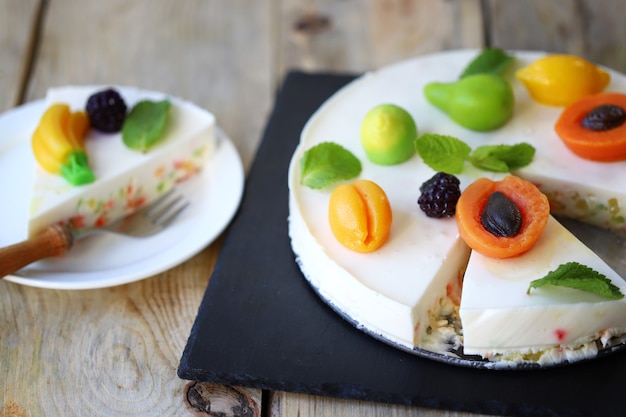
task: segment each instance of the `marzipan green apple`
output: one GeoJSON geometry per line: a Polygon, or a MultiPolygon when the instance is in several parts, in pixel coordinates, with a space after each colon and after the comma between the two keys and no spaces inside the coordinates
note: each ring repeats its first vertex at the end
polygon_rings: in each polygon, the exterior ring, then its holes
{"type": "Polygon", "coordinates": [[[417,137],[417,126],[412,116],[401,107],[393,104],[381,104],[371,109],[365,116],[362,122],[360,132],[362,145],[369,160],[380,165],[392,165],[401,163],[411,158],[415,151],[414,142],[417,137]]]}

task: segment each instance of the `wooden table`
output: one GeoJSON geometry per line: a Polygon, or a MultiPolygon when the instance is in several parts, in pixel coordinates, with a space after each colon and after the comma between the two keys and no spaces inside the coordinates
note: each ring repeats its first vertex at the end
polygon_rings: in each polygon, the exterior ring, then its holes
{"type": "MultiPolygon", "coordinates": [[[[277,89],[286,71],[295,68],[313,71],[362,72],[411,56],[447,49],[492,45],[514,49],[534,49],[574,53],[626,73],[624,6],[621,0],[562,0],[558,2],[490,0],[179,0],[0,0],[0,111],[43,97],[48,86],[88,83],[130,85],[159,90],[188,99],[214,112],[220,125],[235,142],[247,170],[251,164],[277,89]]],[[[113,288],[73,291],[37,289],[0,280],[0,416],[142,415],[167,416],[208,415],[200,410],[208,397],[215,408],[233,392],[241,391],[250,396],[250,413],[259,416],[468,416],[472,414],[229,387],[213,386],[178,379],[175,371],[220,248],[221,237],[192,259],[152,278],[113,288]]]]}

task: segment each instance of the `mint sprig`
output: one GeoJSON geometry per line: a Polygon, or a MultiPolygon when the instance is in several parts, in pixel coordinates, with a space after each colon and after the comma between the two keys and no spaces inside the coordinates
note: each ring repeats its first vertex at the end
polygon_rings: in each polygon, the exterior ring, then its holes
{"type": "Polygon", "coordinates": [[[168,119],[168,115],[171,103],[167,100],[156,101],[144,100],[137,103],[131,110],[125,119],[122,128],[122,136],[123,142],[128,148],[145,153],[162,139],[164,134],[168,119]]]}
{"type": "Polygon", "coordinates": [[[333,183],[354,178],[360,174],[362,167],[360,160],[349,151],[340,145],[332,142],[323,142],[311,148],[304,153],[300,161],[301,167],[301,183],[313,189],[321,189],[333,183]]]}
{"type": "Polygon", "coordinates": [[[425,163],[434,170],[438,172],[444,172],[450,174],[459,174],[463,169],[464,165],[470,154],[471,150],[470,146],[458,139],[451,136],[436,134],[423,134],[415,140],[415,146],[418,153],[425,163]]]}
{"type": "Polygon", "coordinates": [[[569,262],[558,266],[556,270],[550,272],[543,278],[532,281],[527,291],[530,294],[531,289],[541,287],[547,285],[552,285],[566,287],[593,293],[611,299],[620,299],[624,297],[619,288],[612,283],[606,276],[596,271],[589,267],[576,262],[569,262]]]}
{"type": "Polygon", "coordinates": [[[509,172],[523,167],[529,164],[534,157],[535,149],[530,144],[524,143],[512,145],[484,145],[477,148],[472,152],[471,147],[459,139],[451,136],[436,134],[424,134],[416,139],[415,144],[418,153],[424,162],[435,171],[445,172],[449,174],[459,174],[463,171],[465,162],[468,161],[477,168],[484,170],[496,172],[509,172]]]}
{"type": "Polygon", "coordinates": [[[461,79],[470,75],[485,73],[500,75],[513,60],[513,56],[508,54],[501,49],[497,48],[486,48],[473,60],[469,63],[460,76],[461,79]]]}
{"type": "Polygon", "coordinates": [[[484,170],[499,172],[509,172],[523,167],[529,164],[535,156],[535,148],[529,144],[524,142],[513,145],[486,145],[476,148],[470,156],[470,162],[475,166],[484,170]]]}

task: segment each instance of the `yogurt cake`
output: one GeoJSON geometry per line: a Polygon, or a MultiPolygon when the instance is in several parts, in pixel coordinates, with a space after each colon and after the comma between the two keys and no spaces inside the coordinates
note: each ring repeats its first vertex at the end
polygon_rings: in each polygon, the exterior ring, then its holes
{"type": "MultiPolygon", "coordinates": [[[[564,108],[543,105],[533,100],[522,83],[513,77],[512,72],[527,66],[546,54],[537,52],[513,52],[514,62],[505,76],[510,82],[515,96],[514,116],[501,128],[488,132],[476,132],[461,127],[427,101],[423,93],[426,84],[433,81],[454,81],[479,51],[461,50],[435,54],[404,61],[364,75],[337,92],[312,117],[304,128],[289,169],[289,230],[293,251],[305,278],[330,305],[365,331],[395,346],[408,350],[425,350],[452,356],[464,351],[493,362],[494,366],[525,363],[551,364],[591,357],[598,352],[594,339],[606,344],[610,337],[626,332],[626,300],[604,300],[598,296],[565,289],[526,292],[530,281],[546,274],[563,262],[578,261],[601,271],[625,294],[626,288],[622,278],[552,218],[535,248],[517,258],[497,260],[472,252],[459,236],[455,218],[433,219],[426,216],[416,204],[421,184],[436,174],[417,154],[404,163],[391,166],[376,165],[369,161],[361,144],[358,130],[366,112],[383,103],[392,103],[406,109],[414,118],[420,134],[431,133],[454,136],[471,146],[528,143],[535,147],[536,153],[531,164],[513,173],[534,183],[549,199],[552,212],[622,233],[626,230],[622,207],[626,207],[625,162],[598,163],[583,159],[570,152],[555,133],[554,125],[564,108]],[[300,161],[305,151],[327,140],[339,144],[354,154],[363,163],[359,178],[375,181],[385,192],[394,211],[388,242],[375,252],[364,254],[348,250],[335,239],[328,224],[328,202],[332,189],[313,190],[301,184],[300,161]]],[[[499,181],[505,174],[489,173],[467,164],[459,178],[462,190],[481,176],[499,181]]],[[[603,91],[626,92],[626,76],[607,69],[612,79],[603,91]]]]}
{"type": "MultiPolygon", "coordinates": [[[[86,185],[72,186],[61,176],[49,173],[37,164],[30,206],[28,235],[35,235],[45,227],[55,223],[67,223],[77,227],[102,226],[149,203],[172,188],[175,184],[197,174],[214,152],[216,140],[215,133],[215,117],[210,113],[189,102],[160,93],[132,88],[117,88],[129,109],[140,100],[169,100],[170,104],[167,122],[163,136],[156,146],[145,153],[130,149],[123,143],[121,133],[102,133],[93,129],[89,129],[85,143],[88,162],[96,180],[86,185]]],[[[69,87],[51,88],[46,95],[46,108],[56,103],[65,103],[74,111],[84,111],[89,96],[103,87],[69,87]]]]}

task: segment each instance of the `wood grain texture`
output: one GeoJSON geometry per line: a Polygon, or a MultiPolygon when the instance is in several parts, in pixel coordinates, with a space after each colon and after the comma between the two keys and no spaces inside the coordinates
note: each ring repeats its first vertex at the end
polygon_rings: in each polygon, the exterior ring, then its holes
{"type": "Polygon", "coordinates": [[[0,63],[0,113],[20,103],[23,85],[26,81],[29,74],[30,57],[33,52],[38,16],[40,5],[40,0],[3,0],[0,4],[0,51],[1,56],[0,63]]]}
{"type": "MultiPolygon", "coordinates": [[[[494,45],[512,49],[536,49],[577,54],[626,73],[624,6],[623,0],[563,0],[559,2],[490,0],[199,0],[106,0],[0,0],[0,112],[25,101],[41,98],[48,87],[69,84],[120,84],[160,90],[193,101],[215,113],[219,123],[236,145],[247,169],[251,164],[279,82],[289,69],[359,73],[416,55],[448,49],[484,46],[485,38],[494,45]],[[45,4],[41,27],[37,20],[40,4],[45,4]],[[34,66],[30,72],[31,53],[34,66]]],[[[218,241],[181,265],[148,280],[109,289],[77,291],[42,290],[0,281],[0,415],[5,416],[133,416],[175,416],[208,415],[204,398],[223,400],[238,389],[198,385],[178,379],[175,371],[222,242],[218,241]],[[195,386],[195,407],[189,403],[190,386],[195,386]]],[[[344,400],[276,392],[264,406],[269,416],[324,416],[469,417],[475,414],[344,400]]],[[[257,406],[262,402],[259,390],[242,390],[257,406]]],[[[220,407],[229,403],[217,401],[220,407]]]]}
{"type": "Polygon", "coordinates": [[[309,416],[374,417],[489,417],[488,415],[454,411],[438,410],[416,407],[351,400],[337,399],[299,394],[286,395],[279,393],[271,393],[269,406],[272,416],[309,416]]]}
{"type": "Polygon", "coordinates": [[[13,273],[32,263],[45,258],[55,256],[61,256],[66,253],[73,245],[73,238],[68,228],[56,224],[47,227],[39,234],[29,239],[6,247],[0,248],[0,259],[4,259],[0,266],[0,279],[13,273]]]}
{"type": "Polygon", "coordinates": [[[477,48],[483,46],[482,18],[479,0],[385,0],[351,1],[328,0],[316,1],[286,0],[281,2],[279,44],[279,70],[282,74],[287,69],[294,68],[312,71],[327,71],[360,73],[417,55],[447,49],[472,47],[477,48]]]}
{"type": "Polygon", "coordinates": [[[68,291],[43,290],[2,282],[0,309],[0,357],[2,365],[0,372],[1,404],[19,406],[27,416],[132,415],[188,415],[184,397],[185,382],[176,377],[178,361],[208,278],[207,272],[213,267],[219,245],[213,245],[182,265],[158,276],[138,283],[100,290],[68,291]]]}
{"type": "Polygon", "coordinates": [[[494,46],[512,49],[543,50],[551,52],[568,53],[581,56],[598,64],[604,65],[622,72],[626,72],[626,26],[622,23],[626,12],[626,3],[620,0],[564,0],[557,2],[537,0],[520,1],[488,0],[487,15],[489,23],[490,37],[494,46]]]}
{"type": "MultiPolygon", "coordinates": [[[[219,241],[176,268],[144,281],[109,289],[82,291],[56,291],[24,287],[8,282],[0,283],[0,414],[36,416],[128,415],[185,416],[191,413],[184,394],[187,381],[180,380],[175,372],[220,247],[219,241]]],[[[48,87],[69,84],[110,84],[133,85],[162,91],[191,100],[215,113],[219,124],[236,144],[246,164],[251,163],[275,89],[270,73],[269,38],[269,22],[267,2],[186,0],[182,2],[158,1],[77,1],[51,0],[47,2],[34,69],[28,82],[27,101],[43,97],[48,87]]],[[[10,61],[16,63],[28,48],[24,41],[13,57],[1,50],[0,62],[10,61]]],[[[12,80],[2,82],[8,86],[20,75],[15,70],[12,80]]],[[[14,0],[1,0],[0,11],[8,2],[17,4],[14,0]]],[[[32,25],[29,20],[22,22],[27,29],[32,25]]],[[[260,393],[251,392],[260,402],[260,393]]],[[[3,91],[0,95],[4,101],[8,96],[3,91]]]]}
{"type": "Polygon", "coordinates": [[[270,14],[270,1],[220,1],[187,0],[180,2],[141,0],[129,2],[124,0],[71,2],[60,0],[49,0],[42,31],[42,40],[31,81],[28,86],[28,100],[41,98],[49,86],[80,84],[121,84],[162,91],[191,101],[215,113],[218,123],[231,138],[239,150],[246,167],[250,164],[259,141],[259,136],[271,107],[273,93],[276,87],[271,73],[270,14]]]}

